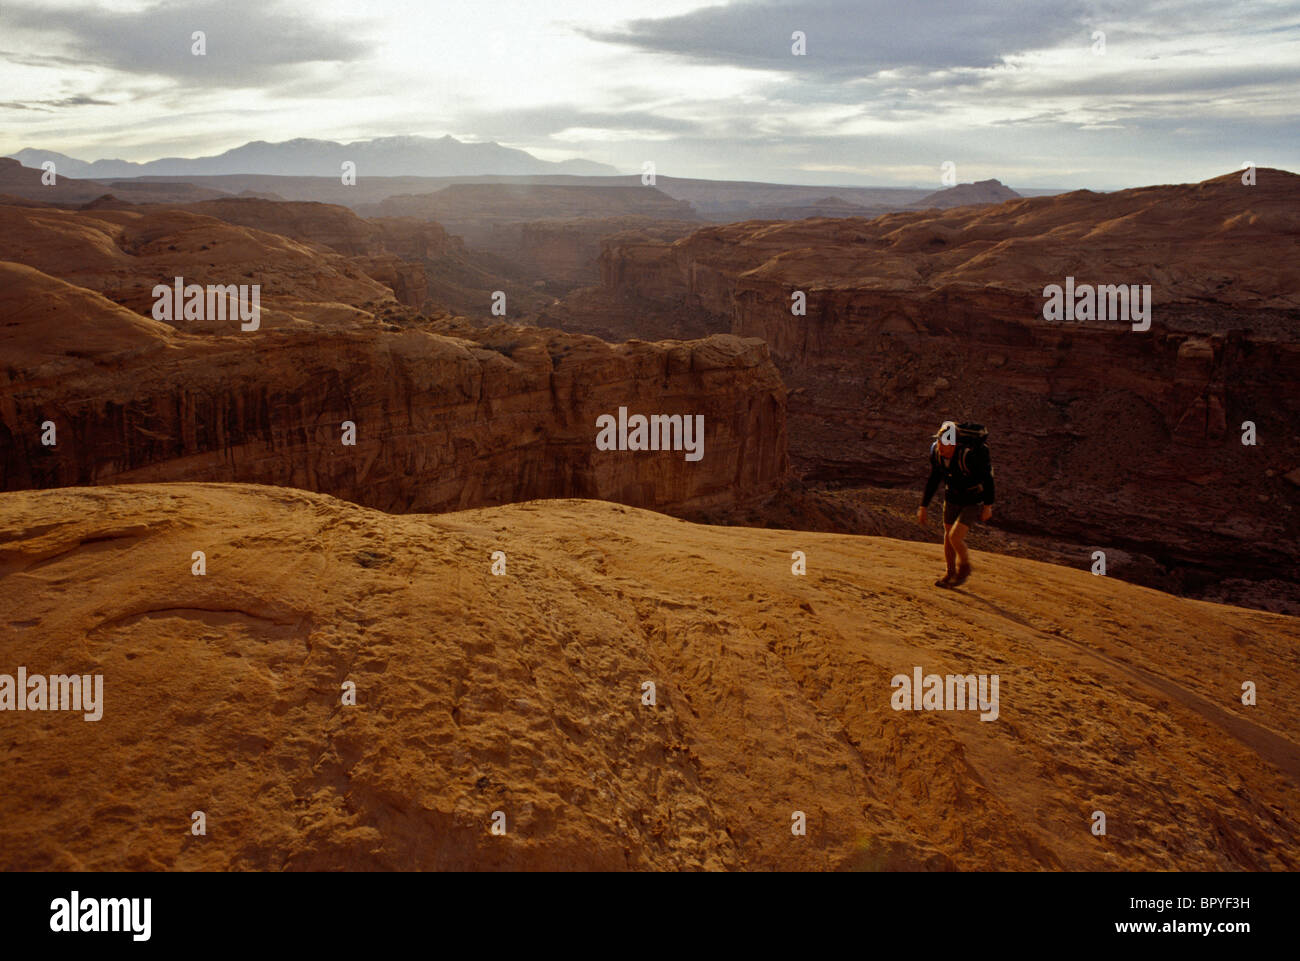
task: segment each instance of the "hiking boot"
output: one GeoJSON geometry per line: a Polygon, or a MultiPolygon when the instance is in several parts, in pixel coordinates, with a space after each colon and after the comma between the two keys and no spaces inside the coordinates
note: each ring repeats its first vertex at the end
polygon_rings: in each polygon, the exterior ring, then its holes
{"type": "Polygon", "coordinates": [[[968,565],[963,567],[959,567],[956,574],[947,586],[956,587],[965,583],[968,579],[971,573],[971,567],[968,565]]]}

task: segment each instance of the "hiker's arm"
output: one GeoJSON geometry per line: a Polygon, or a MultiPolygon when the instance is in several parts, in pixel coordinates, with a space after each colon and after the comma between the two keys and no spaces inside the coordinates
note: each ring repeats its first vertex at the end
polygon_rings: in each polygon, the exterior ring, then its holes
{"type": "Polygon", "coordinates": [[[983,451],[982,461],[983,475],[982,482],[984,486],[984,503],[989,506],[993,506],[995,499],[995,494],[994,473],[991,464],[991,458],[986,446],[983,451]]]}
{"type": "Polygon", "coordinates": [[[931,462],[931,471],[928,479],[926,483],[921,504],[922,508],[927,507],[937,490],[940,481],[942,477],[942,472],[938,463],[932,457],[931,462]]]}

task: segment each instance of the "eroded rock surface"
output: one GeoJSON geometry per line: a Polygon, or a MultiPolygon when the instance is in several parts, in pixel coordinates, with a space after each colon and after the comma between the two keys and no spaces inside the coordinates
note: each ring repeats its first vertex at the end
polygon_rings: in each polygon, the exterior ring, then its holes
{"type": "Polygon", "coordinates": [[[608,503],[551,500],[440,516],[388,515],[304,491],[236,485],[170,484],[0,493],[0,672],[102,674],[103,719],[89,723],[70,711],[5,713],[5,772],[15,790],[0,791],[0,866],[6,870],[468,869],[1037,870],[1295,870],[1300,864],[1297,619],[1188,600],[1062,567],[979,553],[970,594],[932,590],[937,549],[881,538],[701,526],[608,503]],[[981,721],[979,711],[893,711],[893,677],[925,673],[999,675],[997,720],[981,721]],[[1259,684],[1258,706],[1241,706],[1241,680],[1259,684]],[[807,576],[791,575],[792,551],[806,552],[807,576]],[[205,812],[207,836],[190,834],[192,812],[205,812]],[[1090,833],[1096,810],[1107,814],[1107,836],[1090,833]],[[793,812],[807,816],[807,836],[791,835],[793,812]],[[492,812],[504,812],[507,834],[491,835],[492,812]],[[192,552],[206,552],[206,574],[192,574],[192,552]],[[493,551],[505,553],[505,574],[491,574],[493,551]],[[342,705],[343,683],[355,683],[356,705],[342,705]]]}

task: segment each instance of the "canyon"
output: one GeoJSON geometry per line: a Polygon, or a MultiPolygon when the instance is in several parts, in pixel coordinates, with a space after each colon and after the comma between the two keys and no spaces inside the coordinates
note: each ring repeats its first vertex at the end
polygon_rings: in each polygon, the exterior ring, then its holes
{"type": "Polygon", "coordinates": [[[679,512],[719,507],[775,490],[787,473],[783,386],[761,341],[725,335],[694,342],[608,344],[592,337],[506,325],[477,325],[438,310],[422,314],[400,301],[402,284],[377,281],[385,264],[398,271],[414,266],[390,251],[421,257],[454,248],[440,227],[413,221],[364,222],[342,208],[233,200],[189,207],[155,206],[70,210],[0,204],[0,490],[166,480],[240,481],[303,487],[390,511],[438,511],[546,497],[584,496],[679,512]],[[706,458],[690,463],[671,453],[597,450],[597,418],[621,406],[704,418],[706,458]],[[237,319],[154,320],[152,288],[177,276],[202,286],[256,278],[261,286],[261,329],[243,332],[237,319]],[[356,444],[343,444],[345,424],[352,424],[356,444]],[[55,427],[55,444],[45,443],[47,422],[55,427]]]}
{"type": "Polygon", "coordinates": [[[724,335],[693,343],[609,345],[594,338],[501,326],[481,330],[454,320],[428,329],[394,325],[293,327],[217,336],[183,333],[30,268],[0,264],[0,308],[11,321],[0,332],[6,367],[0,385],[0,488],[5,490],[177,479],[275,484],[322,491],[388,511],[437,511],[557,496],[606,498],[664,510],[698,509],[731,503],[771,491],[786,474],[783,388],[762,342],[724,335]],[[621,405],[704,418],[706,458],[696,463],[672,454],[598,451],[596,419],[621,405]],[[62,307],[94,318],[95,334],[52,332],[47,320],[62,307]],[[43,444],[45,423],[55,424],[57,444],[43,444]],[[346,423],[354,425],[356,444],[343,444],[346,423]]]}
{"type": "MultiPolygon", "coordinates": [[[[401,218],[435,223],[459,239],[478,257],[548,293],[566,293],[576,287],[598,283],[601,245],[608,236],[633,231],[648,231],[661,239],[682,237],[703,223],[690,204],[650,186],[588,186],[492,183],[488,184],[452,184],[429,194],[392,196],[377,204],[357,205],[357,213],[368,218],[401,218]]],[[[524,302],[522,310],[537,309],[550,301],[524,302]]]]}
{"type": "Polygon", "coordinates": [[[0,793],[0,866],[6,870],[1296,870],[1298,619],[1280,614],[1296,599],[1300,304],[1295,264],[1268,253],[1298,237],[1295,175],[1261,169],[1254,189],[1222,177],[1202,184],[958,206],[849,217],[719,224],[634,213],[548,219],[544,205],[499,218],[478,247],[424,216],[371,216],[327,202],[173,194],[148,204],[103,195],[58,206],[12,196],[0,202],[0,660],[28,676],[97,678],[93,724],[70,711],[9,715],[6,768],[25,791],[0,793]],[[938,536],[913,521],[929,435],[949,415],[989,425],[1000,491],[994,524],[971,535],[975,575],[966,590],[937,592],[938,536]],[[1065,280],[1152,285],[1152,326],[1044,321],[1042,289],[1065,280]],[[217,318],[155,320],[152,288],[182,275],[188,284],[260,284],[260,329],[217,318]],[[894,680],[924,675],[990,680],[988,710],[896,709],[894,680]],[[508,323],[485,310],[494,290],[507,292],[508,323]],[[1090,573],[1095,550],[1107,554],[1107,577],[1090,573]]]}
{"type": "Polygon", "coordinates": [[[365,217],[341,205],[248,197],[142,204],[105,199],[61,209],[31,201],[0,202],[0,260],[36,268],[43,276],[14,275],[8,309],[29,309],[31,297],[117,318],[112,305],[148,315],[153,284],[180,275],[197,284],[262,280],[267,342],[240,342],[234,325],[200,321],[157,332],[121,361],[69,344],[81,364],[59,388],[12,362],[5,373],[6,489],[69,483],[212,478],[295,484],[395,510],[447,510],[537,496],[603,496],[700,520],[930,539],[911,519],[930,433],[948,416],[989,425],[1001,491],[993,524],[976,532],[980,546],[1087,569],[1103,551],[1109,575],[1186,595],[1300,612],[1300,453],[1297,328],[1296,269],[1268,252],[1296,239],[1296,175],[1263,168],[1254,187],[1232,174],[1199,184],[1067,194],[952,207],[947,202],[1013,193],[994,180],[941,191],[877,218],[844,217],[706,225],[680,217],[684,202],[652,189],[466,183],[371,211],[419,215],[365,217]],[[661,396],[672,402],[662,413],[701,413],[726,434],[708,450],[736,460],[696,485],[675,467],[595,468],[593,443],[574,426],[624,406],[656,410],[661,396]],[[1042,291],[1070,276],[1082,283],[1150,284],[1155,305],[1150,331],[1099,321],[1045,322],[1042,291]],[[486,204],[476,247],[408,204],[433,200],[469,219],[486,204]],[[39,444],[42,407],[83,428],[76,453],[54,454],[39,444]],[[458,384],[405,398],[408,382],[381,373],[396,357],[410,383],[423,383],[411,368],[431,364],[458,384]],[[525,433],[493,459],[477,425],[500,415],[525,433]],[[425,477],[463,460],[448,480],[403,493],[401,476],[425,477]],[[381,453],[375,427],[397,415],[399,445],[381,453]],[[361,425],[358,450],[337,451],[339,424],[361,425]],[[428,424],[442,425],[436,453],[415,451],[428,424]],[[238,385],[228,390],[202,370],[212,356],[238,385]],[[452,491],[484,463],[489,475],[461,496],[452,491]],[[529,469],[509,480],[506,464],[526,447],[529,469]],[[426,425],[405,410],[413,403],[441,412],[426,425]],[[496,290],[506,294],[506,318],[488,313],[496,290]],[[559,204],[578,217],[541,220],[559,204]],[[312,398],[307,409],[288,400],[299,390],[312,398]],[[288,374],[260,357],[288,358],[288,374]],[[93,301],[52,281],[103,295],[93,301]],[[799,291],[807,313],[791,311],[799,291]]]}
{"type": "Polygon", "coordinates": [[[1300,242],[1300,176],[1263,168],[1254,187],[1232,174],[1195,184],[1012,200],[1000,204],[886,214],[875,219],[846,218],[712,225],[675,240],[609,238],[603,246],[600,287],[578,289],[529,318],[535,322],[612,337],[704,336],[721,331],[765,340],[788,388],[791,458],[802,481],[855,501],[841,530],[905,532],[896,489],[921,487],[929,438],[947,417],[988,425],[1000,492],[993,526],[1019,537],[1046,537],[1060,561],[1088,567],[1094,550],[1110,551],[1110,574],[1165,589],[1300,612],[1300,391],[1300,262],[1277,255],[1300,242]],[[1140,333],[1121,323],[1043,321],[1043,289],[1070,276],[1093,283],[1152,284],[1154,303],[1151,330],[1140,333]],[[791,311],[797,290],[806,296],[806,316],[791,311]],[[1255,427],[1257,443],[1244,446],[1247,421],[1255,427]]]}

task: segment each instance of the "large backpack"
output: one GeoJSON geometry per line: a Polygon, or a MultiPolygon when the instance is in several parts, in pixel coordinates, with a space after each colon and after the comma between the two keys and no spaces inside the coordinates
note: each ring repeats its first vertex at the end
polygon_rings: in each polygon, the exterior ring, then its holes
{"type": "MultiPolygon", "coordinates": [[[[972,452],[986,445],[988,434],[987,428],[980,424],[972,422],[961,422],[956,424],[956,450],[953,456],[953,466],[960,475],[967,478],[973,473],[969,458],[972,452]]],[[[931,448],[931,455],[934,463],[939,464],[938,437],[931,448]]],[[[978,484],[968,489],[972,492],[979,492],[983,486],[978,484]]]]}

